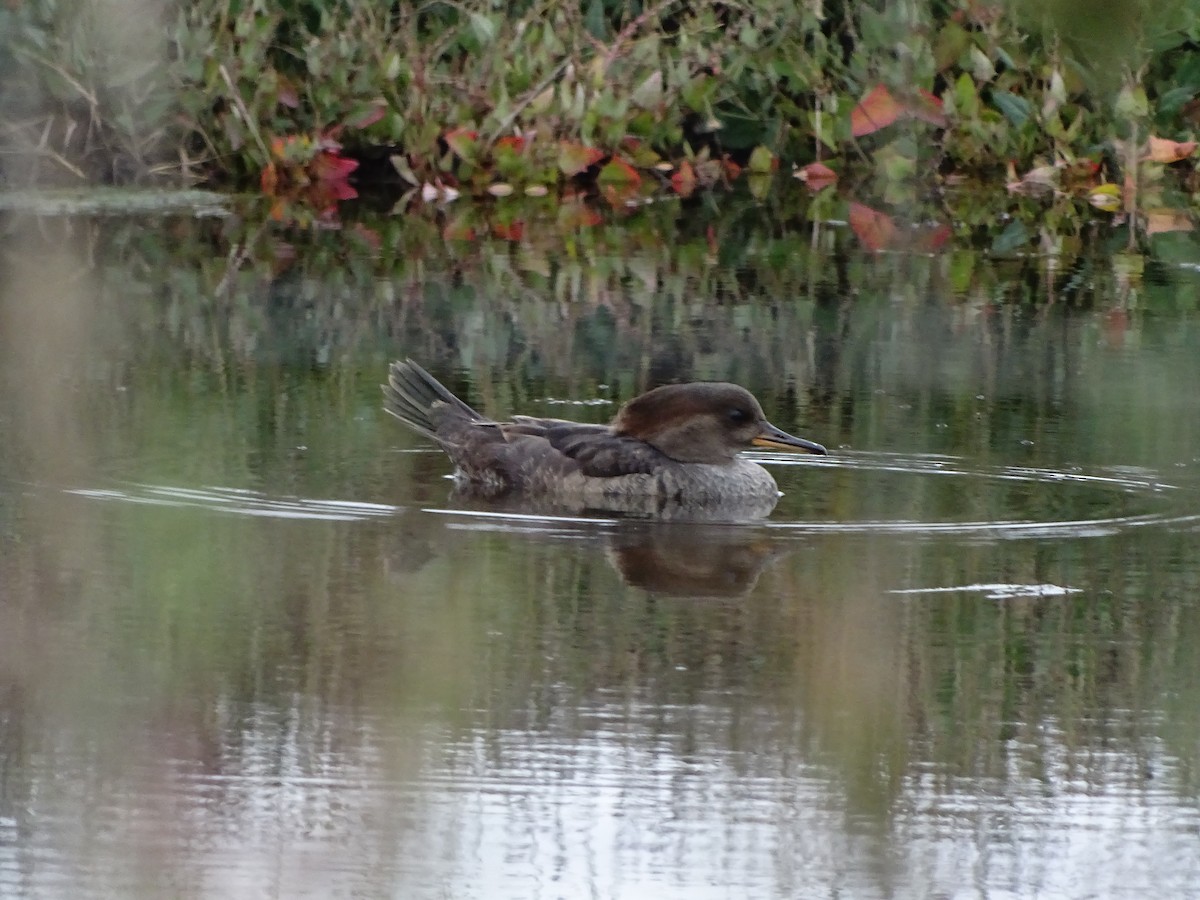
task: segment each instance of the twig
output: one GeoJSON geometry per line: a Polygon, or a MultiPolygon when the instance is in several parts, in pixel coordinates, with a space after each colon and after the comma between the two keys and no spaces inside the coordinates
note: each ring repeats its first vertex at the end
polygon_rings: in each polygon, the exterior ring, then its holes
{"type": "Polygon", "coordinates": [[[232,100],[263,154],[264,164],[270,162],[270,153],[249,111],[234,84],[224,64],[220,63],[218,67],[219,72],[229,89],[232,100]]]}
{"type": "Polygon", "coordinates": [[[616,59],[623,45],[648,19],[659,14],[668,7],[674,4],[677,0],[664,0],[655,6],[647,9],[628,23],[615,38],[604,58],[604,69],[606,73],[616,59]]]}
{"type": "Polygon", "coordinates": [[[528,106],[548,87],[560,77],[570,63],[570,60],[563,60],[553,71],[540,82],[526,93],[514,106],[508,115],[502,120],[498,124],[491,134],[487,136],[486,144],[489,145],[499,138],[520,114],[528,106]]]}
{"type": "Polygon", "coordinates": [[[15,55],[24,56],[42,65],[56,73],[76,90],[90,105],[94,109],[99,105],[96,95],[90,91],[79,81],[68,73],[65,69],[49,60],[27,49],[15,46],[12,51],[15,55]]]}

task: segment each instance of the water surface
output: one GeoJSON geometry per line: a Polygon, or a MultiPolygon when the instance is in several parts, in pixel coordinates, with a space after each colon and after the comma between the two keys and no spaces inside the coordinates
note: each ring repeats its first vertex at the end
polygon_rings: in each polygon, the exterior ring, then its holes
{"type": "Polygon", "coordinates": [[[0,290],[0,713],[0,894],[7,896],[421,897],[544,898],[1187,896],[1200,882],[1200,564],[1194,551],[1200,526],[1200,344],[1196,324],[1197,269],[1153,253],[1145,280],[1130,285],[1101,253],[1076,260],[994,260],[965,248],[936,255],[866,254],[840,231],[793,235],[715,218],[722,258],[695,253],[697,224],[682,223],[673,254],[622,222],[579,237],[579,245],[431,243],[425,233],[374,250],[351,229],[305,237],[225,220],[11,217],[0,290]],[[727,379],[752,388],[777,426],[830,445],[828,459],[761,454],[785,493],[765,520],[697,523],[464,502],[452,495],[445,457],[381,412],[378,387],[390,358],[414,356],[479,408],[606,421],[623,400],[663,380],[727,379]]]}

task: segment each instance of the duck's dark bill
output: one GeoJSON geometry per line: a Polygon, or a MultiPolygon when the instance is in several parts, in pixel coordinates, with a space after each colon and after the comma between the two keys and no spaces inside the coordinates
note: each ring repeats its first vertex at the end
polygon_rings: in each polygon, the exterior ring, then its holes
{"type": "Polygon", "coordinates": [[[753,446],[772,449],[777,449],[795,452],[803,452],[820,455],[828,455],[825,447],[817,443],[793,436],[767,423],[763,429],[762,433],[751,441],[753,446]]]}

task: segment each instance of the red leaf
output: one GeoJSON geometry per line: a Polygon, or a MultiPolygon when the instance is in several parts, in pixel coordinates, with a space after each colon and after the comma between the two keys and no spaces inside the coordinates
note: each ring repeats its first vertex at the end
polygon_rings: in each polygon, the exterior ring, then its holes
{"type": "Polygon", "coordinates": [[[511,135],[499,138],[496,142],[496,148],[509,148],[518,154],[524,149],[526,142],[525,138],[520,136],[511,135]]]}
{"type": "Polygon", "coordinates": [[[683,197],[690,196],[695,189],[697,181],[690,161],[684,160],[671,178],[672,187],[676,193],[683,197]]]}
{"type": "Polygon", "coordinates": [[[913,118],[944,128],[947,122],[940,99],[927,91],[919,90],[913,96],[903,100],[896,99],[884,85],[876,85],[851,112],[852,133],[855,138],[871,134],[893,123],[901,117],[913,118]]]}
{"type": "Polygon", "coordinates": [[[889,246],[894,237],[896,228],[894,222],[889,216],[853,201],[849,207],[849,222],[852,230],[866,248],[874,252],[881,250],[889,246]]]}
{"type": "Polygon", "coordinates": [[[918,245],[918,249],[924,252],[935,252],[943,248],[953,235],[951,225],[942,223],[923,233],[918,245]]]}
{"type": "Polygon", "coordinates": [[[348,182],[340,180],[329,181],[324,183],[325,192],[329,197],[331,202],[345,200],[354,199],[358,197],[357,191],[348,182]]]}
{"type": "Polygon", "coordinates": [[[563,174],[569,177],[577,175],[599,162],[606,154],[599,150],[579,144],[564,141],[559,143],[559,154],[558,165],[563,174]]]}
{"type": "Polygon", "coordinates": [[[875,132],[895,122],[902,112],[902,108],[884,85],[876,85],[851,112],[852,135],[856,137],[861,137],[875,132]]]}
{"type": "Polygon", "coordinates": [[[500,239],[515,242],[521,241],[523,237],[524,225],[523,221],[516,221],[509,223],[497,223],[493,225],[492,230],[494,236],[500,239]]]}
{"type": "Polygon", "coordinates": [[[314,161],[312,165],[312,172],[315,178],[324,182],[344,182],[352,172],[356,170],[359,165],[358,161],[346,158],[330,152],[322,152],[314,161]]]}
{"type": "Polygon", "coordinates": [[[742,167],[726,155],[722,161],[726,180],[731,181],[736,180],[740,175],[742,171],[742,167]]]}
{"type": "Polygon", "coordinates": [[[820,191],[825,187],[836,183],[838,179],[837,173],[823,164],[814,161],[800,169],[794,174],[813,191],[820,191]]]}

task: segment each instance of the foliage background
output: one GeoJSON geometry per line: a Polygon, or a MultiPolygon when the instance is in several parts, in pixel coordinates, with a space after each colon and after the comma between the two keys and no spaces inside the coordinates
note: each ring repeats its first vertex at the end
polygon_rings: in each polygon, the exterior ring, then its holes
{"type": "Polygon", "coordinates": [[[8,184],[92,181],[125,183],[166,175],[246,186],[274,161],[302,165],[331,135],[362,163],[361,179],[397,177],[388,161],[399,158],[417,176],[471,181],[474,167],[517,184],[554,183],[564,175],[558,142],[563,139],[623,156],[647,172],[662,158],[673,165],[727,154],[743,165],[757,146],[788,164],[823,159],[839,167],[883,172],[891,181],[935,172],[998,176],[1010,160],[1023,170],[1041,160],[1095,158],[1117,169],[1123,161],[1113,142],[1154,133],[1184,141],[1194,130],[1200,86],[1200,8],[1186,0],[991,4],[974,0],[911,0],[889,3],[775,0],[752,3],[621,3],[608,0],[387,4],[324,0],[207,0],[179,5],[161,0],[14,0],[0,7],[0,141],[8,184]],[[886,85],[902,107],[924,90],[943,103],[945,126],[896,127],[855,141],[850,118],[857,103],[876,85],[886,85]],[[477,135],[465,152],[452,153],[444,137],[459,128],[477,135]],[[502,141],[519,135],[527,139],[517,152],[502,141]],[[272,140],[300,139],[284,152],[272,140]]]}

